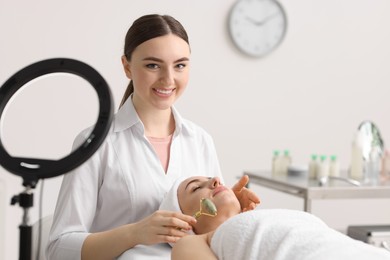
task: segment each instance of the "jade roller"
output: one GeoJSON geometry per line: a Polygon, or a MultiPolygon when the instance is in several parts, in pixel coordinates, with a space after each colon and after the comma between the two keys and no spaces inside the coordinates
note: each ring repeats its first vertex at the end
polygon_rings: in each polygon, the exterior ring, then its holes
{"type": "Polygon", "coordinates": [[[194,214],[195,219],[197,219],[202,215],[213,217],[217,215],[217,209],[215,205],[211,200],[206,198],[202,198],[200,201],[200,207],[199,211],[194,214]]]}

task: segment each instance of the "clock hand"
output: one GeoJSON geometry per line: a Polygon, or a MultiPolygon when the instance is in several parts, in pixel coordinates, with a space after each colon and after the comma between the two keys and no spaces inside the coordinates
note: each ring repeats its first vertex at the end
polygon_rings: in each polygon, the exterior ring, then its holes
{"type": "Polygon", "coordinates": [[[259,22],[250,17],[246,16],[245,18],[251,23],[255,25],[257,25],[259,22]]]}
{"type": "Polygon", "coordinates": [[[277,14],[279,13],[274,13],[276,14],[273,14],[260,21],[257,21],[252,18],[247,16],[246,19],[253,24],[257,26],[261,26],[268,22],[270,20],[279,15],[277,14]]]}
{"type": "Polygon", "coordinates": [[[263,24],[274,18],[280,14],[276,13],[274,14],[269,16],[262,21],[262,25],[263,24]]]}

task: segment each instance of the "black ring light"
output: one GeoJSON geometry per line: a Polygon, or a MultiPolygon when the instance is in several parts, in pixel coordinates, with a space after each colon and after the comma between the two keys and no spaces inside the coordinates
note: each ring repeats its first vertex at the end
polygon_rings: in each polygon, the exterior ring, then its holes
{"type": "MultiPolygon", "coordinates": [[[[68,172],[85,162],[100,146],[104,140],[109,130],[113,116],[113,105],[111,93],[107,83],[101,75],[94,69],[88,65],[77,60],[62,58],[56,58],[37,62],[24,68],[16,73],[6,81],[0,89],[0,120],[7,103],[16,92],[23,86],[30,81],[43,75],[58,72],[75,74],[83,78],[93,86],[97,93],[99,101],[99,113],[97,121],[91,133],[85,141],[69,155],[59,160],[49,160],[29,158],[13,157],[8,154],[4,147],[0,137],[0,165],[10,172],[23,178],[23,184],[26,188],[26,190],[12,198],[11,203],[13,205],[17,203],[23,208],[24,212],[21,225],[19,226],[20,234],[19,260],[31,260],[32,244],[32,229],[28,222],[28,210],[33,204],[33,195],[31,191],[36,185],[39,179],[54,177],[68,172]]],[[[38,248],[37,259],[40,257],[40,251],[38,248]]]]}
{"type": "Polygon", "coordinates": [[[14,174],[22,177],[24,186],[34,188],[39,179],[54,177],[68,172],[85,162],[100,146],[104,140],[109,130],[113,116],[113,105],[111,93],[108,85],[104,79],[95,69],[84,63],[76,60],[64,58],[55,58],[37,62],[22,69],[9,78],[0,89],[0,120],[7,103],[14,94],[23,86],[30,81],[42,75],[59,72],[75,74],[85,79],[93,86],[97,93],[100,107],[97,121],[92,131],[87,139],[76,149],[70,155],[58,160],[53,160],[13,157],[8,154],[4,147],[0,137],[0,163],[5,169],[14,174]]]}

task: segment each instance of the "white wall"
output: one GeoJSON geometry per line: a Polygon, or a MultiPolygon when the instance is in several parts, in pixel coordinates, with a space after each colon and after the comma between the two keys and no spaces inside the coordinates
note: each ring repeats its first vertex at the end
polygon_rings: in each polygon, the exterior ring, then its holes
{"type": "MultiPolygon", "coordinates": [[[[390,2],[386,0],[280,0],[288,15],[288,30],[285,40],[275,52],[263,59],[254,59],[241,54],[232,44],[227,29],[228,11],[237,0],[192,1],[154,1],[150,0],[114,1],[58,1],[40,0],[34,1],[0,0],[0,80],[1,84],[22,67],[42,59],[57,57],[66,57],[78,59],[91,65],[103,75],[112,89],[117,107],[127,82],[122,70],[120,60],[125,33],[135,18],[147,13],[171,14],[182,22],[189,34],[192,48],[192,73],[189,88],[177,105],[182,115],[205,127],[214,137],[226,181],[230,186],[244,169],[269,169],[273,149],[290,149],[295,164],[303,164],[307,162],[311,153],[336,154],[345,170],[349,165],[350,145],[353,134],[360,122],[366,119],[372,120],[379,126],[384,140],[390,142],[390,122],[387,114],[390,109],[390,72],[390,29],[390,2]]],[[[375,202],[360,200],[356,202],[323,203],[313,209],[334,227],[344,227],[349,223],[363,223],[374,220],[370,210],[381,210],[377,222],[384,222],[390,218],[389,199],[375,202]],[[337,209],[352,206],[357,213],[349,216],[345,213],[336,215],[337,209]]],[[[21,220],[21,208],[7,206],[5,216],[5,252],[0,252],[7,259],[17,259],[18,249],[18,226],[21,220]]],[[[301,202],[265,189],[258,188],[264,207],[301,207],[301,202]]],[[[53,211],[61,177],[45,181],[44,200],[44,215],[53,211]]],[[[0,179],[5,180],[7,204],[11,196],[22,191],[20,178],[0,169],[0,179]]],[[[67,150],[74,135],[74,126],[62,130],[63,137],[55,143],[67,150]]],[[[36,188],[35,206],[32,212],[32,220],[36,221],[39,192],[36,188]]],[[[75,96],[70,90],[63,98],[71,103],[75,96]]],[[[25,103],[26,107],[36,107],[33,99],[25,103]]],[[[24,145],[15,141],[15,149],[23,149],[24,145]]],[[[90,118],[87,112],[78,122],[90,118]]]]}

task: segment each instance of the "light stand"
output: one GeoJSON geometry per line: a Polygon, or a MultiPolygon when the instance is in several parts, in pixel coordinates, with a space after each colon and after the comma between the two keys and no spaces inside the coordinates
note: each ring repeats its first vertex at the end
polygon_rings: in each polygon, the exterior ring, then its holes
{"type": "Polygon", "coordinates": [[[17,202],[23,209],[23,215],[22,222],[19,227],[20,235],[19,240],[20,238],[19,257],[21,259],[27,259],[31,260],[32,242],[32,228],[29,224],[29,210],[33,205],[33,196],[32,189],[27,187],[25,191],[24,191],[18,195],[13,196],[11,200],[11,205],[15,205],[17,202]]]}
{"type": "Polygon", "coordinates": [[[103,142],[110,128],[114,110],[113,105],[112,96],[108,85],[104,79],[98,72],[88,65],[82,62],[76,60],[64,58],[55,58],[41,61],[28,66],[19,71],[8,79],[0,89],[0,120],[7,103],[16,92],[23,86],[30,81],[43,75],[58,72],[74,74],[83,78],[93,86],[97,93],[100,105],[98,118],[91,133],[85,141],[69,155],[59,160],[50,160],[14,157],[10,156],[4,147],[0,137],[0,165],[11,173],[22,177],[25,190],[12,198],[11,203],[14,206],[17,202],[23,209],[23,216],[21,225],[19,226],[20,232],[19,260],[31,260],[32,242],[32,228],[29,224],[29,210],[33,205],[33,195],[32,191],[36,186],[40,179],[55,177],[66,173],[79,166],[94,154],[103,142]]]}

